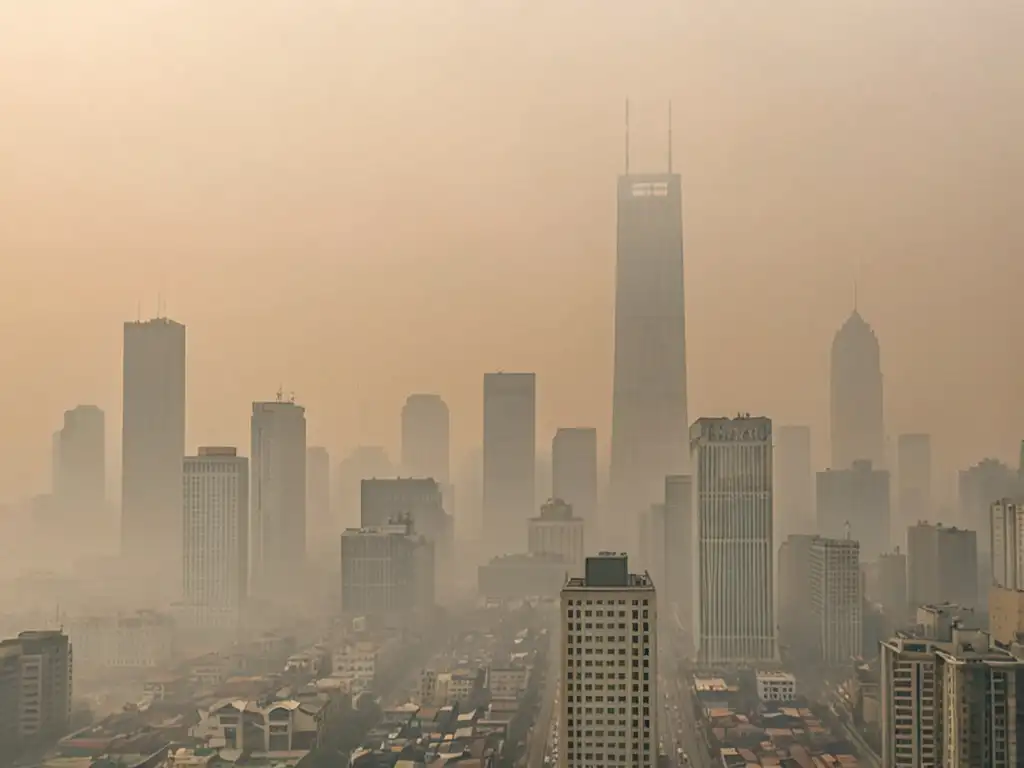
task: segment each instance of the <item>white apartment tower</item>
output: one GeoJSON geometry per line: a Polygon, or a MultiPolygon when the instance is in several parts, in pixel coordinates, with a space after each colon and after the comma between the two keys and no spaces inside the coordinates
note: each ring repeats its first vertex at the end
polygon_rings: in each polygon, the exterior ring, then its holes
{"type": "Polygon", "coordinates": [[[691,426],[690,439],[693,458],[697,522],[698,588],[697,624],[698,660],[707,663],[740,663],[775,660],[776,648],[773,597],[773,517],[772,424],[770,418],[741,415],[735,418],[701,418],[691,426]]]}
{"type": "Polygon", "coordinates": [[[231,447],[200,447],[198,455],[184,458],[183,503],[184,529],[183,588],[186,606],[194,626],[200,628],[231,628],[237,626],[247,596],[249,540],[248,536],[249,486],[248,461],[231,447]]]}
{"type": "Polygon", "coordinates": [[[591,768],[595,766],[622,766],[626,768],[653,768],[657,761],[659,739],[657,721],[658,693],[657,640],[658,626],[655,588],[648,574],[629,574],[626,554],[603,553],[586,559],[585,576],[568,580],[561,593],[561,610],[564,618],[561,653],[562,694],[559,703],[559,768],[591,768]]]}
{"type": "Polygon", "coordinates": [[[252,530],[251,575],[253,590],[264,596],[279,595],[291,583],[296,568],[304,565],[306,546],[306,423],[304,408],[292,402],[279,399],[274,402],[253,402],[251,422],[251,518],[252,530]]]}
{"type": "Polygon", "coordinates": [[[827,664],[848,665],[862,653],[862,603],[859,543],[853,540],[817,538],[812,541],[810,550],[811,602],[818,638],[817,646],[820,659],[827,664]]]}

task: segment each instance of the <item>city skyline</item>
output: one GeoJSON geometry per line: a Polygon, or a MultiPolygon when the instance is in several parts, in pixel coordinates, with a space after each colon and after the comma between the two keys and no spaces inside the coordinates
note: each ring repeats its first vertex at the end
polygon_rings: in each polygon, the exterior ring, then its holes
{"type": "Polygon", "coordinates": [[[48,437],[66,408],[93,402],[108,414],[110,472],[118,467],[120,322],[152,314],[161,295],[168,315],[190,326],[189,444],[246,444],[246,402],[286,386],[317,416],[310,439],[341,457],[357,444],[385,444],[396,458],[400,404],[411,391],[440,392],[452,409],[453,461],[469,452],[479,433],[477,370],[535,370],[546,391],[538,406],[538,440],[569,424],[595,426],[605,455],[610,432],[615,213],[613,185],[622,165],[622,101],[631,96],[634,168],[664,167],[666,102],[673,101],[675,154],[686,210],[689,404],[692,415],[750,409],[815,429],[815,465],[824,465],[828,411],[826,346],[850,309],[855,278],[862,312],[884,343],[889,434],[930,432],[941,478],[986,456],[1013,459],[1024,419],[1012,406],[1024,373],[1014,360],[987,351],[1020,347],[1022,331],[1006,315],[1021,266],[1011,258],[1021,223],[1000,212],[1016,206],[1017,141],[1008,121],[984,121],[1015,87],[1009,34],[1024,21],[1020,8],[988,9],[985,22],[959,8],[932,9],[936,36],[922,41],[908,8],[843,9],[831,18],[750,7],[750,29],[735,30],[723,9],[706,7],[652,21],[592,9],[587,22],[605,33],[589,40],[562,80],[542,77],[525,41],[552,56],[575,25],[552,9],[527,23],[502,14],[503,36],[477,52],[478,11],[454,13],[445,43],[407,31],[381,48],[356,35],[329,46],[313,10],[203,16],[208,32],[182,70],[170,66],[170,51],[197,23],[192,10],[164,16],[140,7],[123,13],[141,32],[168,38],[141,59],[102,14],[76,14],[76,24],[43,19],[32,3],[12,6],[2,33],[9,64],[0,76],[18,143],[0,188],[10,221],[3,234],[4,253],[16,254],[0,292],[2,359],[10,392],[33,392],[31,402],[12,416],[0,448],[0,497],[12,502],[45,488],[48,437]],[[274,116],[281,130],[251,133],[227,155],[209,150],[216,136],[241,134],[252,108],[274,116]],[[877,105],[899,103],[925,88],[937,98],[899,116],[877,105]],[[285,57],[269,31],[284,25],[305,44],[285,57]],[[296,93],[269,75],[300,66],[308,88],[296,93]],[[42,27],[63,49],[59,63],[48,59],[32,30],[42,27]],[[472,72],[444,52],[449,45],[476,51],[472,72]],[[141,100],[128,98],[135,77],[162,84],[141,100]],[[390,227],[386,212],[401,209],[413,222],[408,233],[390,227]],[[871,92],[845,88],[856,71],[877,79],[871,92]],[[433,87],[414,88],[398,71],[412,65],[433,87]],[[921,70],[899,66],[909,46],[920,53],[921,70]],[[482,165],[495,180],[486,196],[477,194],[482,165]],[[439,177],[452,180],[426,200],[420,191],[439,177]],[[480,120],[462,119],[473,102],[488,106],[480,120]],[[410,119],[442,104],[437,123],[410,119]],[[538,343],[555,319],[560,343],[538,343]],[[470,327],[440,353],[437,340],[470,327]],[[111,124],[123,127],[116,146],[106,138],[111,124]],[[355,79],[342,87],[330,74],[342,70],[355,79]],[[835,22],[854,31],[836,42],[835,22]],[[195,92],[197,80],[224,86],[195,92]],[[820,103],[794,97],[811,89],[820,103]],[[84,113],[74,93],[90,94],[84,113]],[[75,139],[58,128],[77,123],[75,139]]]}

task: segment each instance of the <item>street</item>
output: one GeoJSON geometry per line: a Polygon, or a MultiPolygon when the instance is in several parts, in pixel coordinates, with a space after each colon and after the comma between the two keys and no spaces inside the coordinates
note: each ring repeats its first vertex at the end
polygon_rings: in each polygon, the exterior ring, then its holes
{"type": "Polygon", "coordinates": [[[670,765],[674,768],[685,768],[690,765],[696,768],[712,768],[712,762],[708,755],[703,739],[698,733],[694,719],[689,675],[680,663],[679,646],[666,636],[667,641],[662,647],[659,681],[660,696],[659,709],[659,728],[661,740],[670,765]]]}

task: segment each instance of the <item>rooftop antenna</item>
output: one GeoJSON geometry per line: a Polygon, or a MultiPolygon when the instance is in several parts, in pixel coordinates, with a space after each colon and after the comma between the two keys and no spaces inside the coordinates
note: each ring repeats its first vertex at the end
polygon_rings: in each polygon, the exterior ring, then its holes
{"type": "Polygon", "coordinates": [[[669,99],[668,106],[668,173],[671,174],[673,165],[672,160],[673,139],[672,124],[672,103],[669,99]]]}
{"type": "Polygon", "coordinates": [[[625,104],[625,175],[629,176],[630,145],[629,124],[629,101],[627,97],[625,104]]]}
{"type": "Polygon", "coordinates": [[[850,540],[850,534],[851,528],[848,520],[844,522],[844,526],[845,538],[847,541],[850,540]]]}
{"type": "Polygon", "coordinates": [[[284,397],[283,386],[279,386],[279,387],[276,393],[276,400],[278,403],[283,402],[284,397]]]}

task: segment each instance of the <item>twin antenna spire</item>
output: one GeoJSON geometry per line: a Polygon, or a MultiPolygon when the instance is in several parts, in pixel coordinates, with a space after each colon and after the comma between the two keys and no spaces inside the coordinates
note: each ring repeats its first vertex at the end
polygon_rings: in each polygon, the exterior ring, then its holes
{"type": "MultiPolygon", "coordinates": [[[[625,104],[624,158],[625,162],[625,175],[630,175],[630,109],[629,100],[627,97],[625,104]]],[[[673,142],[672,119],[672,103],[670,99],[668,103],[667,168],[669,174],[673,173],[673,161],[672,148],[673,142]]]]}

